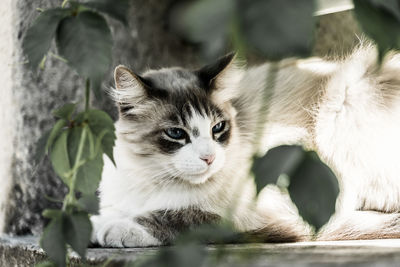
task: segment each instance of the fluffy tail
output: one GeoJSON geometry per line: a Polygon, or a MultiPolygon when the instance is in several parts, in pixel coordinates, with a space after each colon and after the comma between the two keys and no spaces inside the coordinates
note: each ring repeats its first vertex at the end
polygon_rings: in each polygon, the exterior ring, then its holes
{"type": "Polygon", "coordinates": [[[338,240],[375,239],[383,239],[400,238],[400,214],[396,213],[384,213],[373,211],[356,211],[346,214],[336,215],[330,220],[328,224],[321,229],[317,236],[317,240],[321,241],[338,240]]]}

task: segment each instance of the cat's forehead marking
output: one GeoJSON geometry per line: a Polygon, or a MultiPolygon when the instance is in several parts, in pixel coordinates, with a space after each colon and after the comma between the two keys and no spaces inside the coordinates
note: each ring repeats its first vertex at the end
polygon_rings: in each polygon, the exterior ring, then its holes
{"type": "Polygon", "coordinates": [[[196,138],[199,137],[209,137],[211,136],[211,132],[210,128],[212,120],[208,116],[204,116],[204,115],[197,112],[195,112],[192,117],[191,117],[189,126],[190,126],[192,136],[196,138]]]}
{"type": "Polygon", "coordinates": [[[168,91],[172,92],[182,90],[189,90],[195,88],[199,88],[200,86],[199,78],[191,71],[179,68],[165,68],[167,69],[154,70],[148,71],[142,76],[151,83],[151,85],[157,88],[161,88],[168,91]]]}
{"type": "Polygon", "coordinates": [[[196,127],[194,127],[192,131],[192,133],[194,137],[198,137],[200,133],[199,134],[199,129],[196,127]]]}

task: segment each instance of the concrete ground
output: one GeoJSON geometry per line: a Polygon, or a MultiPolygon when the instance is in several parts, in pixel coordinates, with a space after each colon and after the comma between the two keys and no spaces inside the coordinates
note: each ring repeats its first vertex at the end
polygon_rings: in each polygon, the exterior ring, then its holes
{"type": "MultiPolygon", "coordinates": [[[[374,240],[352,241],[308,242],[285,244],[258,244],[224,245],[222,249],[226,252],[223,257],[219,262],[218,266],[302,266],[400,266],[400,239],[398,240],[374,240]],[[242,255],[246,255],[245,259],[242,255]]],[[[38,238],[30,236],[20,237],[2,236],[0,239],[0,266],[31,266],[45,259],[45,255],[42,249],[38,245],[38,238]]],[[[87,257],[89,265],[100,265],[105,263],[108,259],[112,259],[107,266],[121,266],[128,260],[133,262],[144,255],[153,254],[157,251],[157,248],[140,248],[114,249],[92,248],[88,250],[87,257]]],[[[80,261],[78,256],[72,253],[71,258],[71,265],[76,266],[80,261]]],[[[216,253],[216,246],[208,246],[211,253],[216,253]]]]}

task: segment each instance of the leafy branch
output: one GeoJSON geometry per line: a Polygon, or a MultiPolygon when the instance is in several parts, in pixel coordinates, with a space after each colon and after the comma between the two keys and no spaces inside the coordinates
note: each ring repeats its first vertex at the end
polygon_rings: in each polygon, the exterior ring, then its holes
{"type": "Polygon", "coordinates": [[[90,239],[92,228],[89,216],[98,212],[98,201],[95,192],[99,184],[103,167],[103,154],[107,155],[114,163],[113,148],[115,140],[115,130],[113,122],[109,115],[103,111],[90,108],[90,95],[92,91],[97,97],[101,97],[100,86],[103,78],[110,66],[112,58],[111,50],[113,41],[109,27],[101,12],[119,20],[126,25],[126,17],[125,13],[129,6],[129,0],[108,0],[76,1],[65,0],[60,7],[42,10],[38,17],[29,29],[23,42],[23,49],[32,70],[35,71],[39,67],[43,69],[53,40],[56,41],[57,54],[50,52],[51,56],[61,59],[73,69],[85,80],[84,105],[84,110],[78,113],[77,104],[69,103],[54,111],[53,115],[58,119],[52,129],[44,134],[38,143],[37,157],[48,154],[54,170],[68,188],[68,194],[65,196],[61,210],[48,209],[43,212],[43,216],[51,220],[45,228],[40,241],[41,246],[45,250],[52,262],[45,262],[44,266],[65,266],[68,260],[67,253],[68,246],[75,250],[83,259],[90,239]]]}

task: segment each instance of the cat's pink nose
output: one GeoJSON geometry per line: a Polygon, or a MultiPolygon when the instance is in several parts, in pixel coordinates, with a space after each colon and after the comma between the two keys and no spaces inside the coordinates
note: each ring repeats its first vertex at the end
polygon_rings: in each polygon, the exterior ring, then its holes
{"type": "Polygon", "coordinates": [[[204,161],[209,165],[211,165],[215,159],[215,154],[213,154],[209,155],[201,156],[200,159],[204,161]]]}

